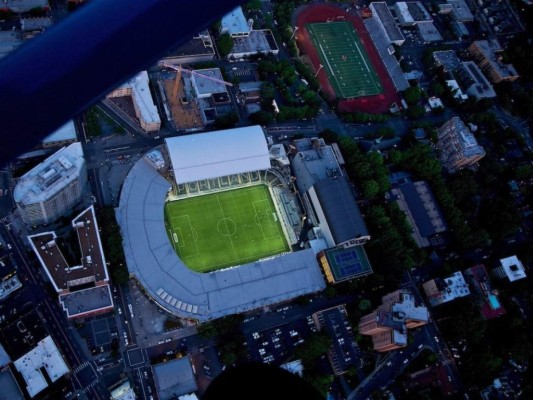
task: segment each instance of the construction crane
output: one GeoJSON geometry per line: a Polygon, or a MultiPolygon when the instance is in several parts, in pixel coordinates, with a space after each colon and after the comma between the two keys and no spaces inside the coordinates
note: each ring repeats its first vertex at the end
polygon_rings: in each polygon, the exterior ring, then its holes
{"type": "Polygon", "coordinates": [[[182,65],[173,65],[163,62],[159,64],[164,67],[172,69],[177,71],[175,82],[172,92],[172,98],[176,98],[178,93],[182,72],[185,72],[189,74],[194,75],[228,86],[232,87],[234,84],[222,80],[199,73],[193,70],[187,69],[180,66],[182,65]]]}

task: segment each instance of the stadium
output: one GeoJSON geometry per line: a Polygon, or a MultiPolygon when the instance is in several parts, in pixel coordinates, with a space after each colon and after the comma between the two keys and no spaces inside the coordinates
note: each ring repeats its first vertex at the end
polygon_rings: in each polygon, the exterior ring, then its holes
{"type": "Polygon", "coordinates": [[[317,4],[301,8],[296,17],[296,24],[299,28],[295,36],[297,45],[304,60],[313,67],[322,89],[330,99],[339,99],[339,110],[351,112],[357,111],[372,113],[382,113],[387,112],[393,103],[398,103],[397,93],[393,83],[365,26],[359,16],[346,13],[343,9],[332,5],[317,4]]]}
{"type": "Polygon", "coordinates": [[[291,182],[283,166],[271,160],[263,131],[259,126],[248,127],[176,137],[167,139],[163,152],[169,168],[158,170],[144,158],[135,163],[124,182],[116,215],[122,232],[125,255],[129,272],[144,288],[147,295],[169,313],[185,318],[204,321],[271,305],[324,289],[325,283],[314,252],[310,249],[291,251],[296,246],[301,225],[299,205],[289,189],[291,182]]]}

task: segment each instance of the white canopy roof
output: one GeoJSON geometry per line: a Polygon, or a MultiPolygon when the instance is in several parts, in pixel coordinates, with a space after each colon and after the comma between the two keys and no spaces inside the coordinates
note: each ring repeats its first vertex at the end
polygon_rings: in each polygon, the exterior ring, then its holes
{"type": "Polygon", "coordinates": [[[232,129],[168,138],[166,142],[174,172],[176,183],[179,184],[234,174],[269,169],[270,165],[269,153],[264,133],[260,126],[250,126],[248,127],[232,129]]]}

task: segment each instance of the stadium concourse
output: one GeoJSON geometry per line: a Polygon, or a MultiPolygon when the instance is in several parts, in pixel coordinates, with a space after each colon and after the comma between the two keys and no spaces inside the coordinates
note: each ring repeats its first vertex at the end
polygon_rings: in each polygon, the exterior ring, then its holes
{"type": "MultiPolygon", "coordinates": [[[[372,39],[359,16],[348,13],[338,6],[326,4],[313,4],[298,9],[296,17],[296,25],[300,28],[296,32],[295,37],[297,45],[300,50],[300,55],[308,57],[320,83],[322,90],[332,98],[339,98],[339,110],[350,112],[386,113],[394,103],[399,104],[399,98],[395,87],[380,56],[372,39]],[[310,32],[317,23],[332,23],[344,21],[349,23],[357,35],[364,51],[357,57],[350,56],[351,49],[349,40],[342,40],[345,45],[345,50],[337,42],[331,55],[325,53],[321,48],[317,36],[310,32]],[[346,72],[347,68],[340,68],[341,63],[351,63],[366,60],[367,55],[371,65],[365,66],[365,74],[369,76],[377,74],[379,82],[367,85],[372,95],[363,94],[365,88],[358,89],[359,93],[356,97],[339,95],[338,83],[329,81],[332,77],[332,69],[346,72]],[[330,63],[337,57],[337,68],[323,65],[323,60],[330,63]],[[372,86],[381,88],[372,91],[372,86]],[[318,49],[315,44],[319,44],[318,49]]],[[[336,81],[349,81],[351,77],[349,73],[346,77],[336,76],[336,81]]],[[[352,83],[352,89],[356,89],[358,85],[352,83]]],[[[358,48],[358,43],[354,42],[358,48]]]]}
{"type": "Polygon", "coordinates": [[[124,182],[116,215],[122,232],[124,250],[129,271],[144,288],[147,294],[162,308],[175,315],[200,321],[205,321],[278,303],[303,295],[320,291],[325,288],[325,282],[313,250],[309,249],[277,255],[242,265],[207,273],[194,272],[184,264],[175,251],[167,233],[165,225],[164,206],[169,199],[176,200],[253,185],[265,182],[252,180],[253,176],[266,174],[265,169],[271,169],[269,154],[264,133],[259,126],[248,127],[176,137],[165,140],[174,181],[167,180],[145,159],[139,160],[133,167],[124,182]]]}

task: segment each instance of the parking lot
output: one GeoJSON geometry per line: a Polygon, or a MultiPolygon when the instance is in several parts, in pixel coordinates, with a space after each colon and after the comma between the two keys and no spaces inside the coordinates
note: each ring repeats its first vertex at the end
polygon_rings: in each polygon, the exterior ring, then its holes
{"type": "Polygon", "coordinates": [[[305,339],[318,330],[312,318],[309,315],[307,318],[296,321],[261,331],[249,333],[246,337],[250,354],[254,361],[277,365],[283,364],[293,354],[296,347],[304,343],[305,339]]]}
{"type": "Polygon", "coordinates": [[[107,315],[108,316],[100,316],[91,318],[83,325],[78,330],[81,337],[86,341],[88,349],[93,355],[110,352],[112,351],[112,347],[113,340],[118,341],[118,331],[115,317],[107,315]]]}

